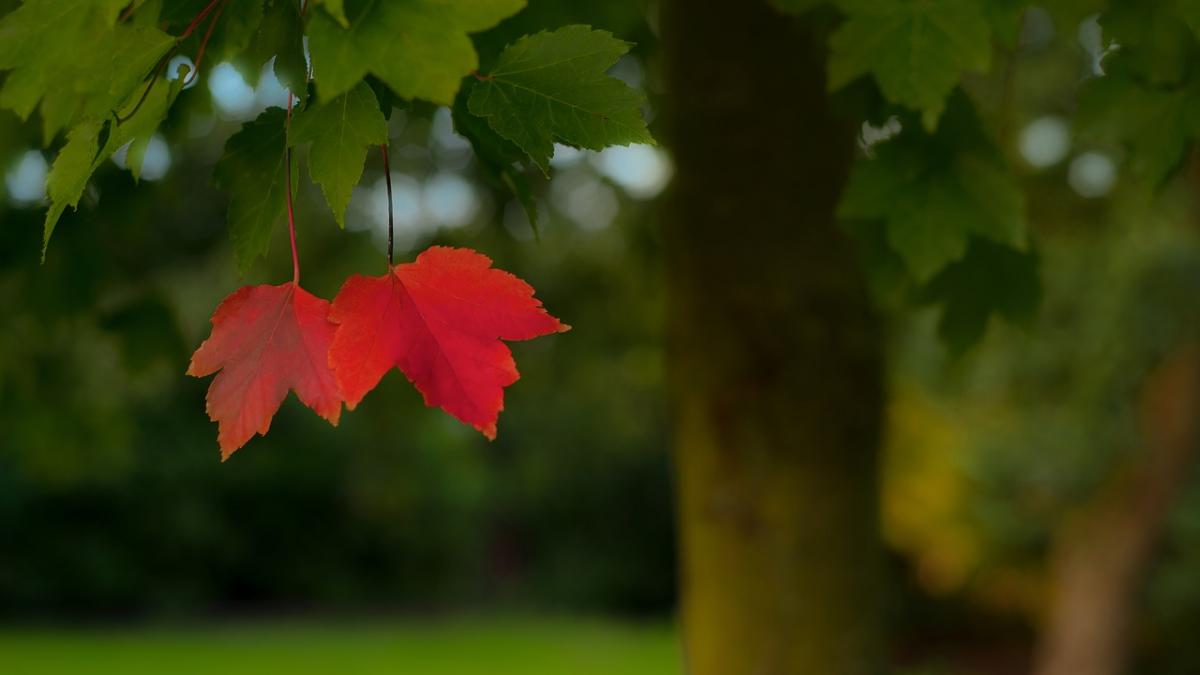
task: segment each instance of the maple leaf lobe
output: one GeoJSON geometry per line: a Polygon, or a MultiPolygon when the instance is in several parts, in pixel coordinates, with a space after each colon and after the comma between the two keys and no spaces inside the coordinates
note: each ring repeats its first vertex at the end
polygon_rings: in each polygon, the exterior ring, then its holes
{"type": "Polygon", "coordinates": [[[332,303],[329,319],[338,325],[328,357],[348,407],[353,409],[393,366],[400,369],[421,393],[427,406],[438,406],[491,439],[495,438],[497,417],[503,408],[503,389],[520,378],[511,351],[501,340],[524,340],[570,329],[544,309],[529,285],[512,274],[491,267],[492,260],[470,249],[433,247],[420,254],[414,262],[395,266],[385,275],[374,277],[356,275],[347,280],[332,303]]]}
{"type": "Polygon", "coordinates": [[[223,300],[212,317],[212,333],[193,354],[187,373],[198,378],[217,372],[206,397],[208,415],[219,425],[218,440],[224,460],[256,434],[265,435],[275,414],[290,390],[307,406],[336,426],[340,417],[342,398],[326,359],[336,326],[328,320],[329,303],[288,282],[280,285],[243,286],[223,300]]]}

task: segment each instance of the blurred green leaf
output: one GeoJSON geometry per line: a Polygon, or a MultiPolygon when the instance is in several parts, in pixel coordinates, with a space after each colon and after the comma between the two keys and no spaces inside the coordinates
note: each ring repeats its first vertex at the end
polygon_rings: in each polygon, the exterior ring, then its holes
{"type": "Polygon", "coordinates": [[[1081,93],[1076,123],[1078,137],[1092,143],[1123,144],[1129,149],[1128,164],[1135,173],[1155,185],[1162,183],[1182,162],[1188,143],[1200,134],[1200,92],[1196,85],[1175,89],[1160,89],[1141,84],[1119,74],[1091,79],[1081,93]]]}
{"type": "Polygon", "coordinates": [[[872,75],[887,100],[920,112],[923,126],[928,130],[935,129],[949,95],[965,71],[987,71],[991,60],[991,29],[979,0],[842,0],[841,5],[848,15],[847,21],[830,37],[829,88],[834,91],[865,75],[872,75]]]}
{"type": "Polygon", "coordinates": [[[938,326],[938,333],[954,353],[962,353],[981,339],[993,313],[1013,322],[1029,321],[1035,314],[1041,294],[1041,286],[1038,268],[1038,258],[1034,253],[1018,251],[980,239],[974,239],[963,259],[947,267],[924,288],[923,293],[924,300],[941,303],[943,310],[938,326]]]}
{"type": "Polygon", "coordinates": [[[887,242],[904,260],[911,274],[922,283],[965,254],[971,237],[978,236],[1018,249],[1026,246],[1027,230],[1024,195],[996,150],[984,141],[976,119],[966,111],[966,101],[952,109],[953,118],[933,137],[914,129],[904,129],[899,137],[875,147],[872,157],[860,158],[854,166],[837,213],[842,219],[875,219],[884,221],[887,242]]]}

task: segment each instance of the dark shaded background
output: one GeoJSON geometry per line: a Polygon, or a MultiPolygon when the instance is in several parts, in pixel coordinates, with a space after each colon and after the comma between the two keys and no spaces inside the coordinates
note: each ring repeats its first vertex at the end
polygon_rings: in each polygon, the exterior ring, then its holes
{"type": "MultiPolygon", "coordinates": [[[[113,164],[98,172],[78,212],[64,216],[44,265],[39,263],[42,209],[0,192],[0,614],[5,622],[156,620],[266,613],[376,612],[413,613],[546,609],[670,620],[675,606],[674,538],[662,362],[662,260],[654,195],[614,180],[593,158],[561,163],[553,183],[537,182],[544,215],[537,241],[518,210],[439,134],[436,110],[398,112],[392,126],[393,170],[420,183],[448,171],[472,180],[480,209],[464,227],[413,226],[404,260],[432,242],[475,247],[529,282],[572,332],[513,346],[523,379],[509,391],[494,443],[433,409],[395,372],[334,430],[290,397],[270,429],[222,465],[203,401],[208,382],[183,376],[188,356],[208,332],[208,314],[237,285],[285,279],[290,268],[283,228],[278,228],[270,257],[245,280],[237,278],[224,225],[225,197],[210,187],[212,166],[238,121],[218,112],[204,84],[185,93],[162,133],[174,160],[163,180],[136,182],[113,164]]],[[[886,604],[897,634],[897,659],[932,672],[1022,672],[1055,583],[1047,570],[1061,525],[1091,501],[1140,446],[1132,415],[1145,376],[1173,349],[1196,338],[1200,274],[1194,171],[1153,190],[1124,178],[1122,148],[1069,136],[1066,155],[1044,167],[1022,162],[1018,132],[1009,147],[1029,189],[1046,293],[1041,312],[1027,327],[995,323],[984,342],[962,358],[950,355],[933,334],[936,311],[880,298],[889,315],[889,429],[882,502],[892,585],[886,604]],[[1102,194],[1084,196],[1071,175],[1075,160],[1089,151],[1108,158],[1118,177],[1102,194]]],[[[1200,668],[1192,642],[1200,621],[1200,503],[1195,465],[1138,589],[1138,613],[1131,631],[1141,673],[1190,673],[1200,668]]],[[[1012,57],[1021,79],[1012,128],[1019,130],[1046,116],[1070,120],[1070,97],[1092,58],[1074,26],[1046,26],[1044,17],[1026,21],[1028,36],[1012,57]]],[[[653,13],[639,3],[562,3],[545,0],[480,41],[483,54],[534,27],[586,21],[639,44],[617,73],[649,92],[651,119],[660,101],[653,13]]],[[[383,269],[383,249],[362,228],[339,231],[303,170],[298,227],[305,287],[329,299],[348,274],[383,269]]],[[[0,165],[10,173],[25,153],[40,146],[38,124],[0,110],[0,165]]],[[[979,77],[971,92],[985,101],[999,82],[979,77]]],[[[373,153],[362,184],[376,185],[382,167],[373,153]]]]}

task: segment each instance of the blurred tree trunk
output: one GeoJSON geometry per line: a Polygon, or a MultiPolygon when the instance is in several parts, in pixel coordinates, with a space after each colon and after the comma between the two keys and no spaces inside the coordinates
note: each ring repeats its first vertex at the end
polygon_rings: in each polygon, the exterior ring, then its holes
{"type": "Polygon", "coordinates": [[[1132,619],[1136,614],[1137,593],[1172,506],[1200,450],[1200,422],[1194,412],[1200,408],[1200,347],[1191,345],[1172,354],[1147,377],[1140,399],[1140,420],[1145,446],[1134,454],[1090,504],[1068,518],[1054,544],[1051,573],[1053,592],[1035,673],[1039,675],[1116,675],[1125,671],[1132,619]]]}
{"type": "Polygon", "coordinates": [[[687,672],[693,675],[830,675],[874,673],[881,669],[877,463],[881,418],[881,339],[858,260],[835,222],[834,209],[853,155],[854,125],[830,110],[826,92],[824,39],[815,28],[774,13],[764,0],[664,1],[661,27],[667,93],[667,131],[678,170],[666,209],[664,239],[668,262],[668,332],[681,554],[681,612],[687,672]]]}

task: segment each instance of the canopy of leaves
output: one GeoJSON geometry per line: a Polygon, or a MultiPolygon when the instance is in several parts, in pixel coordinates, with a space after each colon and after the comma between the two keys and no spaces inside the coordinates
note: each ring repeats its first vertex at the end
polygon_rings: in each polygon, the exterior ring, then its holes
{"type": "Polygon", "coordinates": [[[303,103],[313,85],[320,99],[299,111],[290,131],[286,114],[269,109],[230,138],[215,171],[215,184],[230,192],[229,225],[239,269],[244,273],[266,252],[272,229],[283,213],[285,148],[308,145],[309,173],[322,190],[339,225],[344,226],[345,211],[371,145],[387,144],[386,120],[395,106],[408,107],[413,99],[454,106],[455,128],[470,140],[485,173],[496,185],[514,194],[536,225],[536,203],[519,165],[531,161],[546,171],[554,142],[595,149],[611,145],[653,141],[641,116],[642,95],[604,73],[629,47],[607,33],[578,25],[520,40],[502,52],[488,76],[475,73],[479,61],[470,34],[487,30],[524,7],[524,0],[473,0],[448,4],[437,0],[324,0],[307,12],[294,0],[128,2],[120,0],[28,0],[0,19],[0,71],[5,71],[0,103],[25,118],[38,110],[47,144],[65,130],[69,132],[48,179],[50,206],[44,227],[46,243],[67,206],[76,206],[94,172],[117,150],[127,146],[126,161],[136,179],[150,139],[182,89],[162,81],[193,80],[204,73],[166,73],[166,60],[180,51],[201,65],[203,55],[231,62],[253,83],[264,63],[271,63],[277,79],[303,103]]]}
{"type": "Polygon", "coordinates": [[[128,99],[157,61],[173,44],[172,37],[150,26],[116,24],[117,14],[126,3],[119,0],[94,1],[84,0],[31,0],[0,20],[0,70],[11,70],[0,93],[0,106],[11,109],[24,119],[40,104],[45,138],[48,143],[61,130],[86,117],[106,116],[128,99]]]}

